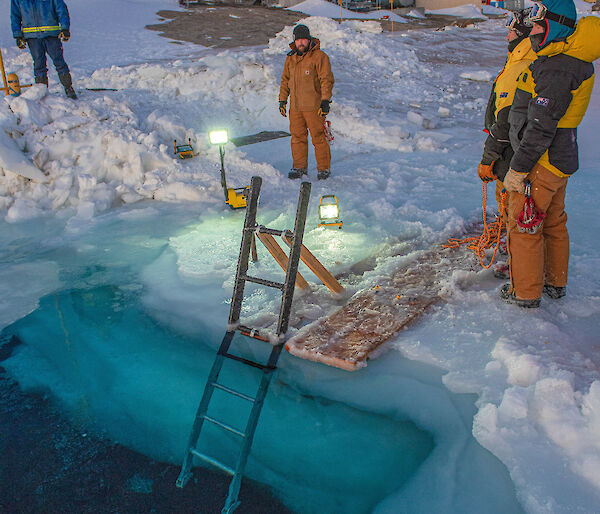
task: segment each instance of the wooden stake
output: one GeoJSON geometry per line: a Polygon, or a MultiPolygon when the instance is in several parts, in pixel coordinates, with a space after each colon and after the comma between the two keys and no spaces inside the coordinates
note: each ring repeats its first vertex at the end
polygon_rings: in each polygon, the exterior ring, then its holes
{"type": "Polygon", "coordinates": [[[8,96],[9,92],[5,69],[1,50],[0,48],[0,68],[2,76],[4,86],[5,96],[8,96]]]}
{"type": "MultiPolygon", "coordinates": [[[[287,271],[288,257],[273,237],[272,235],[258,232],[256,235],[264,245],[284,271],[287,271]]],[[[304,289],[308,287],[308,283],[298,271],[295,284],[300,289],[304,289]]]]}
{"type": "MultiPolygon", "coordinates": [[[[308,266],[311,271],[333,292],[338,294],[342,292],[344,289],[335,278],[306,247],[302,245],[300,258],[304,264],[308,266]]],[[[286,243],[291,247],[291,237],[287,233],[283,238],[286,243]]]]}

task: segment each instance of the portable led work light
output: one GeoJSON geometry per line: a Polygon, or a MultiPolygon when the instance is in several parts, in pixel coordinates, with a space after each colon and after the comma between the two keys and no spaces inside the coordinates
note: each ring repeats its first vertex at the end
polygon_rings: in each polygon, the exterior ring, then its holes
{"type": "Polygon", "coordinates": [[[319,207],[319,227],[326,226],[336,226],[341,230],[343,223],[340,219],[340,212],[337,197],[334,195],[325,195],[320,198],[319,207]]]}
{"type": "Polygon", "coordinates": [[[221,166],[221,183],[223,190],[226,204],[230,206],[231,209],[245,208],[247,204],[246,201],[249,189],[248,187],[236,188],[229,188],[227,185],[224,163],[224,146],[228,141],[228,131],[225,129],[221,129],[217,130],[209,131],[209,142],[213,145],[218,145],[219,147],[220,162],[221,166]]]}

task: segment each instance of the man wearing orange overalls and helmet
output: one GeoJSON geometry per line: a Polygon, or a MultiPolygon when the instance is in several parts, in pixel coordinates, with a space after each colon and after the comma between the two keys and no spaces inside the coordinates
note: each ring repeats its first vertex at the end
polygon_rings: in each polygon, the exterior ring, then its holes
{"type": "Polygon", "coordinates": [[[577,21],[577,12],[573,0],[546,0],[535,3],[528,17],[534,24],[529,38],[538,57],[519,77],[514,100],[509,115],[510,131],[509,136],[515,152],[503,184],[509,193],[508,212],[508,246],[510,258],[510,283],[501,287],[500,296],[504,301],[524,307],[539,307],[542,293],[552,299],[558,299],[566,294],[569,253],[569,238],[566,225],[565,195],[568,178],[578,170],[577,128],[587,109],[594,83],[594,60],[600,58],[600,18],[590,16],[577,21]],[[532,201],[536,210],[532,212],[532,201]]]}
{"type": "Polygon", "coordinates": [[[324,129],[324,118],[329,112],[334,78],[328,56],[320,48],[320,41],[312,37],[307,26],[298,24],[294,29],[294,41],[290,45],[291,50],[287,55],[282,76],[279,97],[279,109],[284,118],[287,114],[287,100],[290,96],[290,106],[289,113],[293,166],[288,176],[293,180],[307,174],[308,162],[308,130],[310,134],[315,151],[319,181],[328,178],[330,174],[331,155],[324,129]]]}

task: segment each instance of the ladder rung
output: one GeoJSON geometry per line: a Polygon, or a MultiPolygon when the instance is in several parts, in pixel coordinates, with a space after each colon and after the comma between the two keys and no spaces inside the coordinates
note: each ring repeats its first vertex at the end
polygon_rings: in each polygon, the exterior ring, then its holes
{"type": "Polygon", "coordinates": [[[200,452],[194,448],[191,448],[190,451],[193,455],[197,457],[219,469],[231,475],[235,475],[235,470],[229,467],[213,458],[206,455],[200,452]]]}
{"type": "Polygon", "coordinates": [[[239,279],[255,283],[269,287],[275,288],[283,290],[285,284],[278,282],[276,282],[260,278],[247,275],[244,275],[239,279]]]}
{"type": "Polygon", "coordinates": [[[242,438],[245,438],[245,433],[242,432],[229,425],[226,424],[218,420],[207,415],[202,416],[205,420],[210,422],[216,425],[237,435],[242,438]]]}
{"type": "Polygon", "coordinates": [[[237,329],[238,330],[239,330],[242,335],[256,339],[261,340],[261,341],[270,343],[271,342],[268,337],[266,337],[260,334],[259,330],[240,325],[237,329]]]}
{"type": "Polygon", "coordinates": [[[268,234],[276,236],[282,236],[286,233],[293,237],[293,232],[289,230],[284,230],[272,229],[267,227],[261,226],[256,226],[254,227],[250,227],[243,229],[246,231],[258,233],[268,234]]]}
{"type": "Polygon", "coordinates": [[[253,403],[255,402],[255,398],[253,398],[245,394],[232,389],[216,382],[211,383],[214,387],[233,395],[246,400],[253,403]]]}
{"type": "Polygon", "coordinates": [[[281,236],[288,231],[282,230],[272,229],[265,227],[260,227],[256,230],[260,233],[268,234],[272,235],[281,236]]]}
{"type": "Polygon", "coordinates": [[[239,356],[228,353],[222,353],[223,356],[231,359],[245,364],[262,370],[274,370],[275,368],[261,364],[239,356]]]}

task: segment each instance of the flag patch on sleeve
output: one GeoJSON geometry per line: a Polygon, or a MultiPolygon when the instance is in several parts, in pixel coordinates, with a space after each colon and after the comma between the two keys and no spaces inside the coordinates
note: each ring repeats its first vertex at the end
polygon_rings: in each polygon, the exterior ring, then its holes
{"type": "Polygon", "coordinates": [[[536,105],[540,105],[546,107],[549,105],[550,99],[538,96],[535,100],[536,105]]]}
{"type": "Polygon", "coordinates": [[[501,92],[499,96],[500,98],[504,98],[508,97],[508,92],[503,92],[502,93],[501,92]]]}

